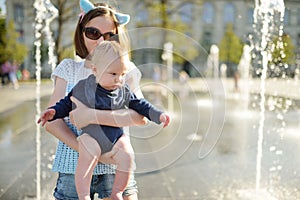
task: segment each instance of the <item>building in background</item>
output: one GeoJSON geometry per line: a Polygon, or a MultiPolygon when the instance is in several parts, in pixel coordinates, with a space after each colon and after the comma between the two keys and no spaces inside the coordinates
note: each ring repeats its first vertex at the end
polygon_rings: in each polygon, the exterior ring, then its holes
{"type": "MultiPolygon", "coordinates": [[[[167,5],[170,11],[174,11],[174,15],[170,16],[173,20],[180,19],[188,28],[180,31],[192,38],[204,47],[208,51],[212,44],[218,44],[222,38],[227,24],[229,23],[233,24],[234,32],[246,43],[249,35],[253,32],[253,14],[255,1],[245,0],[218,0],[202,1],[198,0],[192,1],[175,1],[169,0],[167,5]]],[[[14,20],[16,29],[20,34],[19,40],[25,44],[30,51],[24,65],[30,71],[34,70],[34,32],[35,12],[33,6],[34,0],[6,0],[6,21],[14,20]]],[[[113,6],[132,16],[131,21],[127,27],[129,31],[136,28],[154,26],[161,23],[160,15],[153,10],[149,9],[149,1],[144,1],[135,0],[129,1],[121,0],[119,1],[111,1],[113,6]]],[[[291,36],[295,47],[296,55],[299,55],[300,41],[300,0],[285,0],[285,6],[284,29],[285,33],[291,36]]],[[[64,36],[60,48],[72,45],[73,35],[80,11],[79,7],[71,7],[71,11],[75,17],[69,19],[63,26],[62,35],[64,36]]],[[[58,33],[57,22],[53,22],[52,28],[55,38],[58,33]]],[[[47,62],[44,61],[43,70],[49,72],[50,66],[47,66],[47,62]]],[[[75,2],[71,1],[64,1],[67,2],[75,2]]],[[[157,1],[150,1],[152,3],[157,1]]]]}

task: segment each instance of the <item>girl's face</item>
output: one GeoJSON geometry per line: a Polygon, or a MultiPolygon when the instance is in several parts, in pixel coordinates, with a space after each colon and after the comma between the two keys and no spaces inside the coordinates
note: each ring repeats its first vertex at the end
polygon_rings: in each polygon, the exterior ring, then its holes
{"type": "MultiPolygon", "coordinates": [[[[108,33],[109,32],[116,33],[116,29],[115,25],[111,16],[98,16],[100,17],[96,17],[89,21],[85,26],[85,28],[90,27],[98,29],[102,34],[108,33]]],[[[83,33],[84,37],[85,44],[88,51],[89,52],[90,52],[100,43],[104,40],[102,35],[98,40],[94,40],[90,39],[85,36],[85,33],[83,33]]]]}

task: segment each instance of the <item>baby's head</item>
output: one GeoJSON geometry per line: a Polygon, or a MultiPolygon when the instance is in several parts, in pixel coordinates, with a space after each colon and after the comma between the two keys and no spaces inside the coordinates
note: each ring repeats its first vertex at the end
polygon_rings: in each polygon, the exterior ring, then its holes
{"type": "Polygon", "coordinates": [[[128,70],[129,58],[128,52],[125,51],[120,45],[120,44],[114,41],[102,41],[94,50],[91,59],[91,63],[92,69],[96,77],[97,82],[104,88],[108,90],[112,90],[116,89],[121,86],[122,86],[125,80],[125,76],[128,70]]]}

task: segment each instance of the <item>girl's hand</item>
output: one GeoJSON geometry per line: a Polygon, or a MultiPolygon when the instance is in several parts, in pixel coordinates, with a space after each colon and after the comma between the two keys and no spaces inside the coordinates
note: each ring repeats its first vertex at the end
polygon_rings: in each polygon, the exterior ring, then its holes
{"type": "Polygon", "coordinates": [[[47,121],[52,120],[56,112],[55,109],[48,109],[45,111],[44,112],[38,120],[37,123],[42,123],[42,126],[44,126],[47,121]]]}
{"type": "Polygon", "coordinates": [[[168,127],[168,125],[170,122],[170,116],[165,113],[162,113],[160,116],[160,122],[163,123],[164,123],[163,127],[164,129],[167,125],[168,127]]]}
{"type": "Polygon", "coordinates": [[[90,112],[94,110],[89,108],[80,101],[74,97],[72,95],[71,100],[76,106],[76,108],[69,113],[70,121],[71,123],[75,125],[77,129],[80,129],[90,124],[91,120],[89,119],[94,115],[90,112]]]}

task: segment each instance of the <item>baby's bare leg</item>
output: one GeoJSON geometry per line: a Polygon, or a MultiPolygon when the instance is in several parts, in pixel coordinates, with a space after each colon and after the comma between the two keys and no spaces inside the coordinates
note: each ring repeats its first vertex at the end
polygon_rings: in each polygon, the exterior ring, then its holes
{"type": "Polygon", "coordinates": [[[80,200],[90,200],[90,187],[93,171],[93,170],[98,162],[98,158],[101,154],[101,150],[99,145],[96,140],[91,137],[87,134],[83,134],[78,138],[79,144],[79,156],[77,168],[76,167],[75,180],[76,188],[79,199],[80,200]]]}
{"type": "Polygon", "coordinates": [[[118,150],[117,152],[113,157],[117,165],[116,175],[115,178],[112,190],[112,192],[111,196],[112,200],[122,200],[122,194],[126,187],[128,183],[130,174],[135,169],[134,154],[133,150],[128,137],[124,135],[117,141],[113,148],[118,150]]]}

